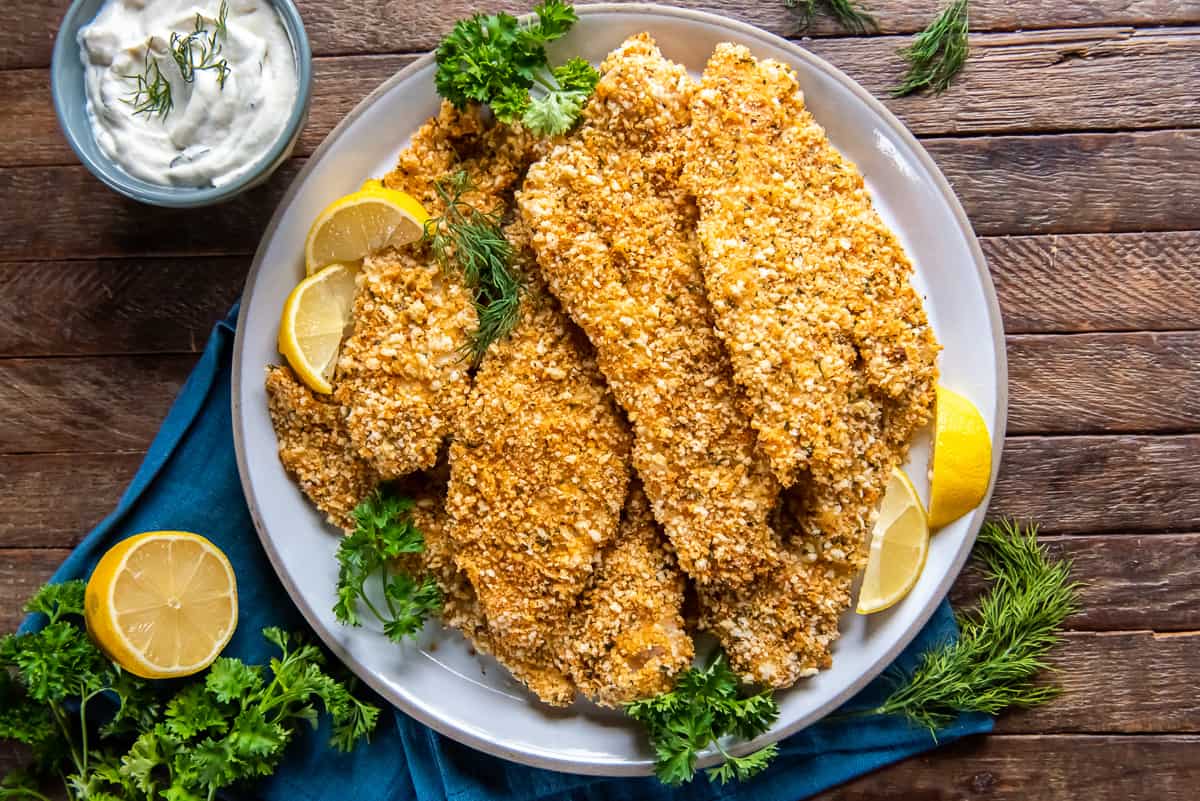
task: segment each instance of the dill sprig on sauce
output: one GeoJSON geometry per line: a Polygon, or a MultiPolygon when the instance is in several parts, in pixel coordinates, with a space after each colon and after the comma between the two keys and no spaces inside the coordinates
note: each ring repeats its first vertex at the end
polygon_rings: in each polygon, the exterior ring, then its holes
{"type": "Polygon", "coordinates": [[[435,188],[445,208],[444,214],[426,221],[424,237],[442,269],[447,270],[456,264],[462,272],[466,284],[473,292],[478,325],[468,344],[468,352],[477,364],[491,343],[506,336],[517,323],[523,283],[513,268],[513,248],[501,229],[502,211],[484,212],[463,198],[475,188],[467,172],[461,170],[435,183],[435,188]]]}
{"type": "Polygon", "coordinates": [[[859,34],[878,29],[878,24],[873,16],[859,7],[853,0],[785,0],[785,6],[798,12],[801,18],[801,30],[807,30],[811,25],[818,11],[818,6],[833,17],[846,29],[859,34]]]}
{"type": "MultiPolygon", "coordinates": [[[[222,47],[219,40],[224,40],[228,34],[227,26],[228,8],[227,0],[221,0],[213,30],[209,32],[208,23],[200,13],[196,14],[192,32],[185,36],[173,31],[169,38],[168,50],[184,81],[192,84],[198,71],[216,71],[218,85],[223,90],[227,78],[231,71],[227,59],[219,58],[222,47]]],[[[162,72],[158,59],[150,48],[148,43],[143,74],[123,76],[136,82],[125,102],[132,106],[134,114],[156,115],[164,119],[174,107],[171,83],[162,72]]]]}
{"type": "Polygon", "coordinates": [[[898,97],[927,89],[937,94],[945,91],[962,68],[969,54],[968,30],[969,24],[968,0],[953,0],[928,27],[916,36],[911,45],[900,50],[901,55],[909,63],[909,68],[900,85],[893,90],[893,94],[898,97]]]}
{"type": "Polygon", "coordinates": [[[1045,657],[1060,638],[1061,625],[1068,616],[1078,610],[1077,583],[1070,580],[1071,563],[1051,560],[1037,540],[1035,524],[1023,529],[1014,522],[986,523],[980,533],[975,553],[991,586],[976,608],[959,615],[960,635],[957,641],[926,652],[911,677],[896,676],[897,687],[883,703],[866,714],[901,714],[932,731],[952,721],[959,712],[982,712],[994,715],[1010,707],[1031,707],[1047,702],[1061,693],[1059,687],[1034,681],[1047,666],[1045,657]]]}

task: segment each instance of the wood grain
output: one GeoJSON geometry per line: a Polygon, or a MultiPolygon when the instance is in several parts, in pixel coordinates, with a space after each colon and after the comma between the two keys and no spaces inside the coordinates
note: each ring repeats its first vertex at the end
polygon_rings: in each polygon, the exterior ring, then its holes
{"type": "Polygon", "coordinates": [[[72,358],[36,360],[14,359],[0,362],[0,407],[7,411],[0,421],[0,453],[45,452],[63,451],[78,452],[141,450],[147,446],[197,359],[193,354],[149,357],[129,356],[100,359],[72,358]]]}
{"type": "Polygon", "coordinates": [[[0,549],[0,632],[6,633],[14,631],[24,617],[23,607],[25,602],[53,573],[70,552],[65,549],[7,549],[0,549]]]}
{"type": "Polygon", "coordinates": [[[144,456],[141,452],[117,453],[29,454],[5,457],[4,479],[0,484],[0,509],[20,510],[20,514],[0,515],[0,543],[5,547],[38,548],[69,548],[77,544],[89,530],[113,510],[144,456]]]}
{"type": "MultiPolygon", "coordinates": [[[[995,235],[1189,230],[1200,228],[1200,204],[1180,202],[1181,198],[1200,196],[1200,129],[1130,133],[935,139],[925,143],[951,181],[978,233],[995,235]]],[[[0,210],[0,261],[195,254],[210,255],[250,253],[283,192],[302,164],[292,159],[263,186],[219,207],[186,211],[145,207],[112,193],[79,166],[57,167],[0,168],[0,186],[7,186],[6,203],[0,210]]]]}
{"type": "Polygon", "coordinates": [[[214,323],[239,296],[249,262],[247,256],[182,259],[123,259],[0,263],[0,307],[7,311],[0,319],[0,356],[34,356],[195,351],[202,348],[214,323]]]}
{"type": "Polygon", "coordinates": [[[1155,330],[1195,328],[1200,317],[1200,272],[1194,268],[1200,249],[1200,231],[1135,234],[1103,234],[985,237],[982,242],[1003,312],[1005,330],[1010,333],[1077,331],[1155,330]]]}
{"type": "MultiPolygon", "coordinates": [[[[1073,564],[1072,575],[1079,583],[1080,611],[1069,618],[1067,625],[1073,630],[1096,631],[1149,629],[1157,632],[1200,631],[1200,534],[1159,534],[1141,535],[1116,533],[1104,535],[1041,536],[1052,558],[1070,560],[1073,564]]],[[[976,569],[969,567],[960,575],[949,597],[956,608],[973,605],[988,584],[976,569]]]]}
{"type": "MultiPolygon", "coordinates": [[[[1200,34],[1188,29],[1114,29],[1060,30],[979,36],[974,38],[975,55],[953,87],[944,94],[892,98],[890,92],[905,67],[897,51],[908,39],[893,37],[810,40],[803,46],[839,67],[881,99],[916,133],[924,135],[1070,130],[1103,130],[1188,127],[1200,124],[1200,34]],[[1026,91],[1012,92],[1014,84],[1029,87],[1026,91]]],[[[51,103],[48,72],[42,69],[0,71],[0,106],[12,111],[0,118],[0,166],[75,164],[76,159],[58,128],[51,103]]],[[[314,64],[314,95],[309,120],[296,148],[297,155],[309,155],[332,129],[368,92],[414,59],[410,55],[319,57],[314,64]]]]}
{"type": "Polygon", "coordinates": [[[1008,338],[1010,408],[1008,426],[1009,434],[1038,433],[1200,431],[1200,334],[1195,332],[1157,333],[1126,333],[1059,335],[1015,335],[1008,338]]]}
{"type": "MultiPolygon", "coordinates": [[[[152,258],[0,263],[0,307],[9,311],[0,318],[0,357],[172,352],[194,351],[202,346],[212,325],[228,308],[239,291],[249,261],[248,257],[202,257],[194,258],[152,258]]],[[[1192,328],[1200,318],[1200,273],[1194,269],[1195,254],[1200,252],[1200,232],[992,237],[981,240],[1002,306],[1006,331],[1020,333],[1192,328]]],[[[1046,359],[1026,362],[1014,356],[1013,371],[1025,364],[1047,364],[1046,359]]],[[[1027,400],[1017,393],[1013,404],[1024,404],[1027,400]]]]}
{"type": "Polygon", "coordinates": [[[1200,760],[1196,760],[1200,738],[1192,734],[1156,737],[1132,736],[1047,735],[972,737],[943,749],[860,778],[814,797],[814,801],[1002,801],[1133,801],[1193,801],[1200,776],[1200,760]]]}
{"type": "MultiPolygon", "coordinates": [[[[313,51],[319,55],[336,54],[419,51],[432,48],[457,18],[477,12],[525,13],[535,4],[531,1],[487,0],[480,2],[454,1],[438,5],[436,14],[423,4],[375,0],[345,0],[335,3],[324,0],[300,0],[299,5],[313,51]]],[[[971,27],[978,31],[1114,25],[1179,25],[1200,22],[1200,4],[1192,0],[1081,0],[1054,4],[1013,3],[1006,0],[973,0],[971,8],[971,27]]],[[[49,65],[53,38],[70,0],[47,0],[19,5],[10,10],[0,34],[0,68],[43,67],[49,65]]],[[[799,34],[797,18],[780,2],[680,0],[673,5],[715,12],[785,36],[799,34]]],[[[940,0],[872,0],[863,4],[876,16],[882,33],[909,33],[922,29],[941,9],[940,0]]],[[[822,17],[809,33],[817,35],[844,35],[835,22],[822,17]]]]}
{"type": "Polygon", "coordinates": [[[1006,440],[1002,463],[990,509],[993,515],[1040,522],[1045,533],[1145,532],[1159,530],[1200,531],[1200,484],[1193,469],[1200,459],[1200,435],[1179,436],[1100,436],[1010,437],[1006,440]]]}

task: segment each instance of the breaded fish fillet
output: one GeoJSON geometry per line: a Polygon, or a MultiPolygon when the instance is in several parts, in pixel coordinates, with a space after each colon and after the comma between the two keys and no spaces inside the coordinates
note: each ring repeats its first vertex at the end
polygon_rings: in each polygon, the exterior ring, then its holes
{"type": "Polygon", "coordinates": [[[722,43],[711,58],[692,104],[693,125],[685,183],[697,194],[706,285],[740,385],[746,389],[759,443],[783,484],[792,484],[778,522],[788,547],[783,568],[746,592],[701,588],[702,625],[720,637],[734,667],[748,679],[782,688],[830,664],[829,647],[838,635],[838,617],[850,603],[851,582],[865,564],[870,531],[891,471],[903,462],[912,434],[932,416],[938,347],[920,300],[908,281],[912,269],[898,242],[877,216],[858,171],[835,150],[805,108],[793,71],[773,61],[757,62],[745,48],[722,43]]]}
{"type": "Polygon", "coordinates": [[[629,39],[602,64],[602,76],[578,131],[531,168],[517,198],[544,278],[596,348],[600,367],[635,429],[634,461],[656,516],[676,549],[681,566],[700,584],[719,583],[744,586],[777,564],[778,539],[766,523],[780,491],[766,460],[756,453],[754,433],[740,407],[727,356],[714,331],[695,244],[696,208],[680,185],[693,84],[682,67],[665,59],[647,34],[629,39]]]}
{"type": "Polygon", "coordinates": [[[605,549],[602,560],[570,620],[570,629],[563,646],[563,666],[581,692],[600,704],[613,707],[670,690],[676,674],[690,666],[695,652],[691,634],[685,629],[682,614],[685,580],[654,518],[638,481],[631,484],[618,535],[605,549]]]}
{"type": "Polygon", "coordinates": [[[346,529],[355,527],[351,514],[356,505],[366,497],[378,482],[379,477],[370,464],[358,456],[350,442],[341,407],[324,396],[317,395],[299,381],[289,367],[267,367],[266,387],[269,411],[278,442],[280,459],[284,467],[295,479],[305,494],[333,525],[346,529]]]}
{"type": "MultiPolygon", "coordinates": [[[[629,477],[630,433],[600,374],[585,338],[563,315],[553,298],[532,279],[522,300],[521,318],[509,336],[492,344],[480,366],[466,406],[460,416],[451,447],[447,508],[456,560],[473,585],[487,620],[493,653],[508,666],[514,658],[533,665],[554,665],[558,640],[565,633],[570,613],[591,575],[603,546],[615,535],[629,477]]],[[[574,692],[547,694],[531,686],[548,703],[569,704],[574,692]]]]}
{"type": "MultiPolygon", "coordinates": [[[[899,242],[878,217],[859,171],[833,147],[806,108],[794,71],[774,60],[757,61],[744,46],[718,44],[691,103],[692,121],[683,180],[700,205],[699,234],[706,289],[714,310],[717,328],[730,353],[737,382],[746,391],[760,448],[769,456],[776,475],[785,486],[791,486],[806,468],[817,474],[845,474],[861,455],[853,442],[863,423],[852,407],[872,392],[903,406],[906,414],[889,415],[888,426],[900,443],[929,418],[936,379],[934,364],[939,349],[920,300],[909,282],[911,266],[899,242]]],[[[866,424],[878,430],[878,419],[866,424]]]]}
{"type": "MultiPolygon", "coordinates": [[[[401,250],[389,250],[366,259],[358,281],[354,310],[354,330],[343,345],[336,382],[336,397],[347,409],[347,430],[360,455],[369,460],[386,480],[434,466],[438,451],[464,405],[470,385],[464,351],[477,322],[472,297],[457,271],[443,271],[425,248],[412,245],[401,250]]],[[[533,139],[510,126],[485,124],[475,108],[460,112],[444,103],[438,116],[422,126],[399,157],[397,168],[383,180],[387,186],[412,193],[435,217],[444,210],[434,184],[459,170],[466,170],[478,189],[464,199],[486,211],[505,204],[513,185],[535,155],[533,139]]]]}

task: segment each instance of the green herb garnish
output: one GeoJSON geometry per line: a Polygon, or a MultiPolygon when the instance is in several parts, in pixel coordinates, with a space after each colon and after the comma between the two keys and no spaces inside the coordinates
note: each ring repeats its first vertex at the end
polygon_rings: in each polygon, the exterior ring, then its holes
{"type": "MultiPolygon", "coordinates": [[[[207,28],[208,23],[200,13],[196,14],[192,32],[185,36],[173,31],[169,38],[168,50],[183,80],[192,84],[198,71],[216,71],[218,86],[223,90],[227,78],[231,71],[227,59],[219,58],[222,47],[219,41],[227,37],[228,0],[221,0],[214,28],[211,34],[207,28]]],[[[144,71],[139,75],[124,75],[126,79],[135,80],[135,87],[123,101],[134,107],[134,114],[157,115],[161,119],[166,117],[173,108],[171,83],[162,73],[158,60],[147,45],[144,71]]]]}
{"type": "Polygon", "coordinates": [[[903,714],[915,723],[935,731],[963,711],[996,714],[1010,706],[1029,707],[1044,703],[1060,693],[1059,687],[1035,683],[1036,676],[1046,668],[1045,657],[1060,638],[1059,633],[1064,620],[1078,609],[1077,584],[1070,580],[1070,562],[1050,560],[1036,537],[1036,525],[1023,530],[1013,522],[987,523],[981,531],[975,553],[991,586],[976,609],[959,615],[960,635],[957,641],[926,652],[911,677],[894,677],[898,685],[884,703],[866,714],[903,714]]]}
{"type": "Polygon", "coordinates": [[[811,25],[818,11],[818,7],[835,18],[846,29],[859,34],[878,29],[878,24],[872,15],[858,7],[854,0],[785,0],[785,6],[798,12],[801,18],[801,30],[807,30],[811,25]]]}
{"type": "Polygon", "coordinates": [[[469,354],[477,364],[491,343],[506,336],[518,322],[523,283],[513,268],[513,248],[501,229],[502,211],[483,212],[463,198],[475,188],[467,172],[461,170],[435,183],[435,189],[445,208],[444,214],[426,221],[424,237],[442,269],[449,270],[455,263],[462,272],[466,284],[473,292],[478,325],[468,344],[469,354]]]}
{"type": "Polygon", "coordinates": [[[721,742],[722,737],[733,736],[748,740],[766,732],[778,717],[779,709],[770,690],[743,697],[739,678],[729,667],[722,653],[718,652],[705,668],[693,668],[679,675],[674,690],[628,704],[625,708],[627,714],[644,725],[656,754],[656,775],[664,784],[678,785],[693,779],[698,753],[712,743],[725,758],[721,764],[707,770],[710,781],[744,780],[762,772],[777,753],[777,746],[772,744],[745,756],[732,756],[721,742]]]}
{"type": "Polygon", "coordinates": [[[917,35],[911,44],[899,52],[909,64],[909,68],[900,85],[892,91],[897,97],[928,89],[938,94],[946,90],[964,65],[969,53],[968,30],[968,0],[953,0],[926,29],[917,35]]]}
{"type": "Polygon", "coordinates": [[[586,100],[592,93],[599,78],[598,72],[582,59],[574,58],[555,68],[550,67],[544,45],[565,35],[578,19],[573,7],[559,0],[545,0],[534,9],[536,21],[523,22],[508,14],[476,15],[459,21],[437,48],[435,83],[439,94],[461,110],[473,102],[489,105],[497,119],[509,125],[518,122],[537,135],[554,135],[565,133],[576,122],[586,100]]]}
{"type": "Polygon", "coordinates": [[[263,629],[263,636],[282,651],[267,668],[230,658],[219,658],[204,676],[188,682],[164,703],[160,685],[132,676],[107,659],[90,640],[82,623],[84,581],[44,586],[25,607],[28,612],[45,614],[49,621],[40,631],[0,638],[0,738],[28,744],[35,760],[31,771],[13,771],[0,782],[0,798],[46,799],[37,788],[48,777],[59,776],[70,801],[200,801],[235,783],[274,773],[289,742],[302,724],[317,725],[319,704],[333,720],[332,747],[347,751],[373,731],[379,710],[356,699],[345,685],[325,672],[323,652],[276,628],[263,629]]]}
{"type": "Polygon", "coordinates": [[[441,608],[443,597],[434,577],[427,575],[419,579],[394,567],[393,562],[402,554],[421,553],[424,549],[424,537],[412,520],[413,501],[393,496],[377,490],[354,509],[355,530],[341,540],[337,553],[340,568],[337,586],[338,599],[333,611],[338,622],[355,627],[362,625],[357,605],[361,602],[382,624],[385,636],[397,643],[419,632],[428,616],[441,608]],[[367,581],[378,576],[385,614],[367,596],[367,581]]]}

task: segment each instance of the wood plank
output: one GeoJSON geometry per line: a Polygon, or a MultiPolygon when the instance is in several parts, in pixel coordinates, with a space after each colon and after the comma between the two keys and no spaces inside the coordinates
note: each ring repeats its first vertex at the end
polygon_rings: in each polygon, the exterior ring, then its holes
{"type": "Polygon", "coordinates": [[[1200,460],[1200,436],[1122,436],[1009,437],[1006,441],[1001,468],[990,508],[992,515],[1040,522],[1044,534],[1145,532],[1159,530],[1200,531],[1200,483],[1194,467],[1200,460]]]}
{"type": "Polygon", "coordinates": [[[951,183],[979,234],[1119,233],[1129,231],[1186,230],[1200,228],[1200,204],[1178,202],[1182,199],[1200,195],[1200,130],[1181,130],[1130,133],[935,139],[924,143],[951,183]]]}
{"type": "Polygon", "coordinates": [[[14,631],[24,617],[23,607],[28,598],[50,577],[70,552],[65,549],[0,549],[0,634],[14,631]]]}
{"type": "Polygon", "coordinates": [[[201,350],[215,321],[223,316],[240,293],[249,261],[246,256],[187,259],[120,259],[85,261],[0,262],[0,307],[8,310],[0,320],[0,356],[35,356],[121,353],[128,352],[177,352],[201,350]]]}
{"type": "MultiPolygon", "coordinates": [[[[905,68],[897,50],[909,40],[901,37],[818,39],[805,42],[805,47],[839,67],[879,97],[916,133],[927,135],[1072,130],[1102,130],[1188,127],[1200,124],[1200,34],[1188,29],[1139,30],[1121,28],[1031,32],[977,36],[972,40],[977,53],[950,92],[893,99],[890,91],[905,68]],[[1027,91],[1012,92],[1014,84],[1028,87],[1027,91]]],[[[0,119],[0,166],[73,164],[76,160],[58,128],[49,99],[49,76],[45,69],[0,71],[0,106],[13,109],[0,119]]],[[[415,58],[411,55],[317,58],[314,64],[314,97],[307,126],[297,145],[296,155],[309,155],[330,130],[371,90],[415,58]]]]}
{"type": "Polygon", "coordinates": [[[16,359],[0,362],[0,407],[7,410],[0,422],[0,453],[71,451],[82,452],[140,450],[147,446],[193,366],[195,354],[145,357],[77,358],[27,360],[16,359]]]}
{"type": "Polygon", "coordinates": [[[1010,333],[1194,328],[1200,317],[1200,273],[1195,268],[1196,254],[1200,253],[1200,231],[1161,233],[986,237],[980,242],[987,258],[1003,312],[1005,330],[1010,333]]]}
{"type": "MultiPolygon", "coordinates": [[[[202,346],[214,320],[224,313],[239,291],[248,261],[246,257],[202,257],[198,258],[128,259],[0,263],[0,307],[11,311],[0,322],[0,357],[195,351],[202,346]]],[[[1006,330],[1012,333],[1068,332],[1102,330],[1190,328],[1200,319],[1200,273],[1194,269],[1194,254],[1200,252],[1200,231],[1148,234],[1040,236],[983,238],[982,242],[1000,298],[1006,330]]],[[[1030,363],[1014,358],[1013,370],[1030,363]]],[[[1018,393],[1013,399],[1015,406],[1027,400],[1018,393]]],[[[1101,374],[1092,392],[1104,382],[1101,374]]]]}
{"type": "MultiPolygon", "coordinates": [[[[1101,631],[1151,629],[1158,632],[1200,631],[1200,534],[1161,534],[1141,535],[1117,533],[1106,535],[1079,535],[1041,538],[1053,557],[1073,561],[1073,577],[1082,584],[1079,590],[1082,609],[1068,620],[1069,628],[1082,631],[1101,631]]],[[[973,604],[987,585],[976,569],[966,569],[951,590],[950,600],[957,608],[973,604]]]]}
{"type": "Polygon", "coordinates": [[[1200,775],[1200,760],[1196,759],[1200,738],[1194,735],[1142,736],[1037,735],[1033,736],[996,736],[971,738],[868,775],[814,797],[814,801],[883,801],[902,798],[908,801],[1071,801],[1192,801],[1200,775]]]}
{"type": "MultiPolygon", "coordinates": [[[[951,181],[978,232],[991,235],[1190,230],[1200,228],[1200,204],[1178,202],[1179,198],[1200,196],[1200,129],[1130,133],[935,139],[925,143],[951,181]]],[[[264,185],[224,205],[194,211],[148,208],[112,193],[79,166],[0,168],[0,185],[7,186],[6,204],[0,208],[0,261],[192,254],[238,254],[251,252],[282,193],[301,166],[302,160],[292,159],[264,185]]]]}
{"type": "MultiPolygon", "coordinates": [[[[318,0],[298,0],[312,49],[319,55],[334,54],[423,51],[434,46],[457,18],[477,12],[490,13],[500,9],[519,14],[529,10],[535,3],[512,0],[487,0],[478,3],[459,0],[440,6],[437,16],[418,4],[383,3],[372,0],[344,0],[335,4],[318,0]]],[[[1108,25],[1181,25],[1200,22],[1200,4],[1192,0],[1082,0],[1059,4],[1015,3],[1004,0],[972,0],[971,27],[977,31],[986,31],[1108,25]]],[[[49,65],[54,35],[70,0],[46,0],[15,7],[0,34],[0,68],[43,67],[49,65]]],[[[780,2],[763,3],[752,0],[678,0],[674,5],[715,12],[784,36],[799,34],[797,17],[780,2]]],[[[864,4],[876,16],[882,33],[912,33],[928,25],[941,7],[941,0],[872,0],[864,4]]],[[[809,33],[816,35],[845,35],[833,19],[820,18],[809,33]]]]}
{"type": "Polygon", "coordinates": [[[1107,433],[1200,430],[1200,344],[1200,332],[1130,333],[1055,335],[1015,335],[1008,338],[1010,406],[1008,428],[1009,434],[1103,432],[1107,433]]]}
{"type": "Polygon", "coordinates": [[[144,456],[141,452],[117,453],[31,454],[5,457],[4,480],[0,484],[0,509],[10,512],[0,517],[0,545],[5,547],[46,548],[73,547],[101,520],[113,510],[144,456]]]}

